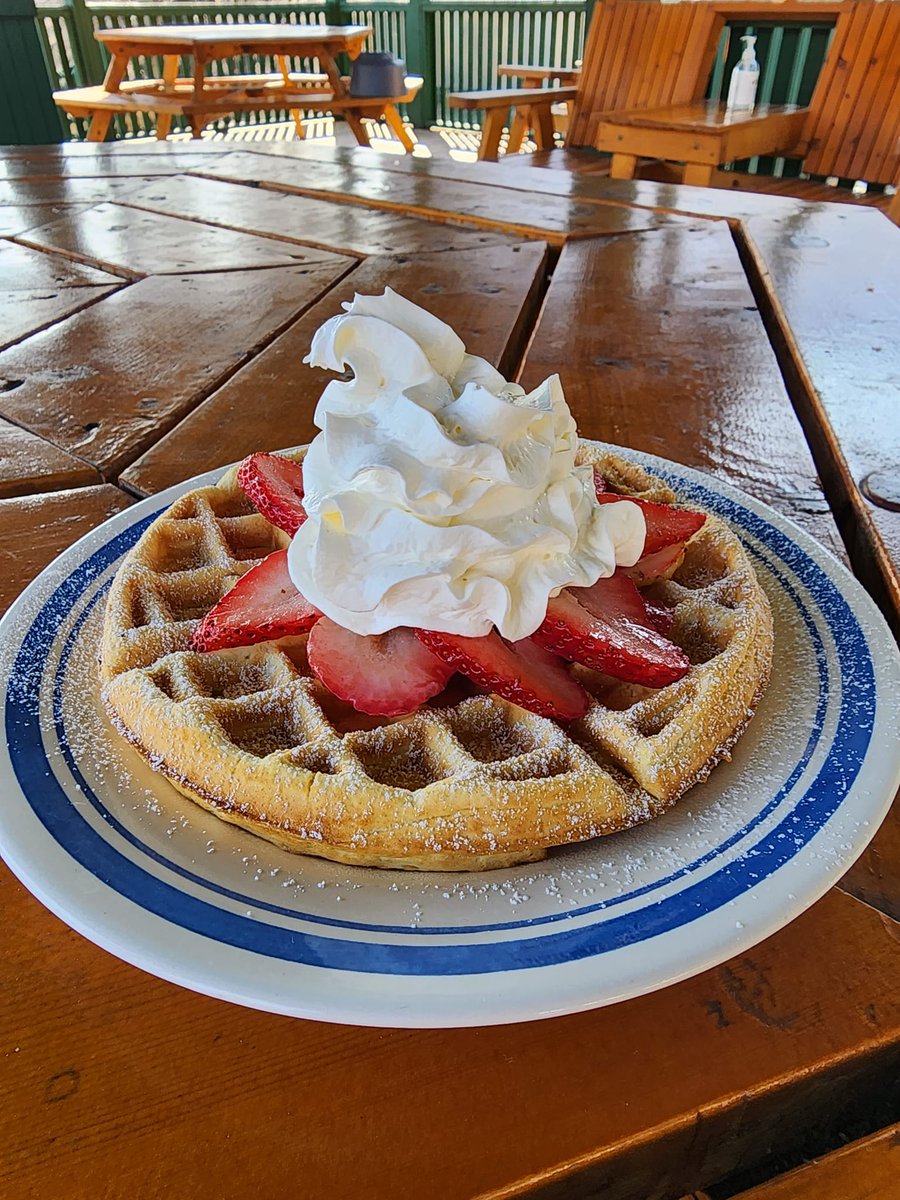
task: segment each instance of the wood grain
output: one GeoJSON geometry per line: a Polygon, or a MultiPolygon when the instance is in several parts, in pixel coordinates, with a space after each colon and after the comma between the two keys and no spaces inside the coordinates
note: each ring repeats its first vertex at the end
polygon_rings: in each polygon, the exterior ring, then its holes
{"type": "Polygon", "coordinates": [[[560,245],[569,236],[606,236],[673,223],[672,218],[650,212],[582,204],[567,198],[547,197],[538,208],[527,196],[509,193],[500,207],[493,189],[474,183],[433,180],[426,176],[403,178],[395,172],[380,173],[373,167],[360,172],[350,165],[309,162],[301,175],[293,162],[280,158],[235,152],[214,165],[209,164],[191,173],[314,196],[330,195],[331,201],[393,211],[540,238],[560,245]]]}
{"type": "Polygon", "coordinates": [[[529,389],[553,372],[559,373],[580,434],[654,453],[708,471],[741,487],[798,521],[833,550],[840,546],[806,446],[727,225],[705,222],[686,230],[658,230],[611,242],[598,241],[570,244],[562,251],[520,379],[529,389]]]}
{"type": "Polygon", "coordinates": [[[0,161],[0,180],[23,180],[38,181],[138,177],[170,174],[202,165],[205,155],[196,153],[192,145],[164,147],[169,153],[152,153],[142,149],[142,153],[123,155],[108,154],[49,157],[44,155],[33,158],[8,158],[0,161]]]}
{"type": "Polygon", "coordinates": [[[900,513],[870,503],[860,486],[872,471],[897,472],[900,461],[900,422],[898,418],[900,366],[900,304],[895,283],[900,274],[900,230],[877,211],[835,206],[818,209],[812,206],[796,218],[750,218],[744,227],[748,259],[756,277],[799,412],[857,573],[879,600],[900,635],[900,513]]]}
{"type": "Polygon", "coordinates": [[[5,420],[0,419],[0,497],[13,497],[101,482],[99,474],[93,467],[33,434],[5,420]]]}
{"type": "Polygon", "coordinates": [[[472,248],[482,245],[512,244],[517,240],[497,231],[466,229],[405,216],[401,214],[336,204],[329,201],[215,180],[183,175],[161,180],[130,193],[124,203],[152,211],[168,213],[297,242],[360,255],[407,253],[472,248]]]}
{"type": "Polygon", "coordinates": [[[0,206],[0,236],[14,236],[25,232],[29,229],[45,224],[49,221],[76,211],[81,211],[89,205],[47,204],[8,204],[0,206]]]}
{"type": "MultiPolygon", "coordinates": [[[[26,585],[61,552],[95,526],[131,504],[133,499],[114,486],[102,484],[47,494],[0,500],[0,551],[4,568],[0,575],[0,612],[4,611],[26,585]]],[[[14,1026],[5,1026],[11,1034],[14,1026]]]]}
{"type": "Polygon", "coordinates": [[[142,494],[157,491],[204,470],[230,463],[257,449],[276,449],[309,442],[316,433],[312,412],[331,373],[303,365],[314,331],[358,291],[363,294],[380,293],[388,285],[452,325],[469,349],[512,373],[521,353],[529,317],[540,298],[547,250],[541,242],[422,256],[370,257],[249,364],[209,397],[197,410],[124,472],[121,481],[142,494]]]}
{"type": "Polygon", "coordinates": [[[0,354],[0,389],[7,380],[7,391],[0,390],[0,413],[95,465],[109,478],[148,447],[320,296],[346,268],[314,263],[307,266],[180,276],[153,276],[127,287],[0,354]]]}
{"type": "Polygon", "coordinates": [[[741,1193],[733,1200],[889,1200],[896,1194],[900,1173],[900,1122],[802,1166],[796,1170],[741,1193]]]}
{"type": "Polygon", "coordinates": [[[52,1192],[61,1200],[95,1194],[100,1180],[115,1179],[118,1192],[150,1197],[293,1193],[301,1171],[304,1195],[459,1200],[476,1195],[601,1195],[608,1200],[684,1192],[712,1172],[720,1178],[756,1145],[779,1147],[809,1120],[830,1128],[885,1080],[900,1039],[898,947],[877,914],[834,891],[798,921],[748,954],[665,991],[601,1010],[551,1021],[487,1029],[432,1031],[366,1030],[277,1017],[197,996],[137,971],[87,943],[42,909],[1,869],[0,894],[5,915],[0,942],[13,987],[0,992],[0,1026],[7,1051],[0,1060],[0,1105],[5,1131],[1,1184],[11,1200],[52,1192]]]}
{"type": "Polygon", "coordinates": [[[74,288],[89,285],[122,285],[122,277],[85,265],[73,262],[64,257],[25,246],[0,238],[0,291],[39,290],[74,288]]]}
{"type": "Polygon", "coordinates": [[[331,252],[320,249],[303,247],[173,216],[148,212],[118,204],[104,203],[28,232],[21,239],[29,245],[49,248],[86,262],[91,262],[137,275],[158,274],[180,274],[203,271],[229,271],[319,262],[338,268],[348,265],[331,252]]]}

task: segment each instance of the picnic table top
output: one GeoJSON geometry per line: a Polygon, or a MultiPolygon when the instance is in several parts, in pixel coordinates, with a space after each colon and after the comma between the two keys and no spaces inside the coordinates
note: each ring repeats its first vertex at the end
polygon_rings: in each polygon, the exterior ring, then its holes
{"type": "Polygon", "coordinates": [[[231,45],[238,42],[243,45],[265,48],[273,43],[339,43],[367,36],[371,31],[369,26],[351,24],[345,25],[315,24],[297,25],[235,22],[221,25],[201,24],[151,26],[96,30],[94,34],[96,39],[110,46],[121,44],[133,44],[143,47],[158,45],[172,51],[183,47],[187,53],[194,46],[215,46],[221,43],[231,45]]]}
{"type": "MultiPolygon", "coordinates": [[[[581,434],[646,451],[713,473],[775,506],[851,566],[900,629],[900,515],[896,498],[896,322],[900,232],[878,211],[603,177],[586,156],[577,170],[429,161],[301,145],[243,148],[199,142],[0,150],[0,544],[4,550],[3,605],[81,533],[143,496],[255,450],[308,442],[324,374],[301,366],[312,332],[352,294],[394,287],[452,324],[468,346],[529,387],[558,370],[581,434]]],[[[130,967],[66,929],[0,867],[4,959],[2,1084],[4,1195],[78,1197],[114,1185],[136,1195],[241,1195],[251,1189],[345,1196],[678,1196],[800,1142],[810,1129],[835,1130],[851,1108],[865,1113],[891,1085],[900,1037],[900,825],[895,811],[851,872],[806,914],[747,954],[660,992],[597,1011],[519,1026],[447,1031],[375,1030],[324,1025],[244,1009],[188,992],[130,967]]]]}

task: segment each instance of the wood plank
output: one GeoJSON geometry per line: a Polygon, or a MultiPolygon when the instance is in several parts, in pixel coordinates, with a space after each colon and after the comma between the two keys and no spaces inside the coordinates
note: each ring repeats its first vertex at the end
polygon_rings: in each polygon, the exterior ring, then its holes
{"type": "MultiPolygon", "coordinates": [[[[646,180],[622,181],[607,178],[608,160],[591,150],[549,151],[551,163],[557,155],[569,164],[569,169],[545,170],[540,164],[544,154],[510,156],[498,162],[457,163],[449,159],[423,160],[409,157],[387,156],[371,150],[305,146],[296,143],[272,144],[270,149],[255,148],[252,152],[264,157],[352,165],[357,171],[375,171],[382,179],[390,174],[475,183],[523,193],[568,197],[579,202],[641,208],[706,217],[720,217],[735,221],[752,214],[800,213],[802,206],[778,197],[755,193],[683,186],[646,180]],[[577,172],[574,165],[584,161],[588,169],[577,172]]],[[[506,197],[496,202],[505,206],[510,202],[506,197]]],[[[295,170],[305,169],[297,162],[295,170]]]]}
{"type": "Polygon", "coordinates": [[[21,240],[28,245],[53,249],[83,262],[92,262],[137,275],[244,270],[320,262],[337,269],[347,266],[335,253],[312,247],[303,247],[178,217],[148,212],[113,203],[102,204],[25,233],[21,240]]]}
{"type": "Polygon", "coordinates": [[[10,204],[0,206],[0,236],[9,237],[18,235],[56,218],[68,215],[75,211],[82,211],[89,205],[47,204],[10,204]]]}
{"type": "Polygon", "coordinates": [[[122,277],[85,265],[71,261],[64,257],[43,251],[0,238],[0,292],[41,289],[68,289],[92,285],[122,285],[122,277]]]}
{"type": "Polygon", "coordinates": [[[96,157],[88,155],[51,159],[45,156],[38,158],[11,158],[0,160],[0,180],[58,181],[65,180],[156,176],[176,173],[201,166],[206,159],[206,155],[196,153],[190,143],[168,145],[168,154],[159,152],[122,155],[102,154],[96,157]]]}
{"type": "Polygon", "coordinates": [[[120,199],[135,189],[144,186],[158,176],[137,175],[132,177],[114,178],[101,177],[93,178],[42,178],[0,179],[0,205],[62,205],[94,203],[120,199]]]}
{"type": "Polygon", "coordinates": [[[900,303],[895,286],[900,273],[900,230],[877,211],[844,206],[810,207],[802,224],[781,218],[751,217],[744,226],[749,261],[766,296],[771,324],[818,467],[840,524],[855,570],[880,602],[896,630],[900,633],[900,513],[868,498],[865,480],[879,473],[896,478],[900,456],[897,379],[900,375],[900,303]]]}
{"type": "Polygon", "coordinates": [[[128,195],[127,205],[185,217],[296,242],[364,256],[391,253],[418,253],[507,243],[514,244],[516,240],[498,231],[466,229],[378,210],[367,210],[307,197],[194,176],[182,175],[159,180],[128,195]]]}
{"type": "Polygon", "coordinates": [[[141,493],[157,491],[203,470],[232,462],[257,449],[276,449],[309,442],[317,431],[311,417],[330,373],[302,365],[315,330],[357,292],[378,294],[388,285],[451,324],[472,352],[487,358],[505,371],[514,370],[543,279],[546,247],[536,242],[514,247],[488,247],[474,251],[448,251],[441,255],[379,257],[366,260],[251,363],[235,375],[157,445],[125,471],[121,481],[141,493]]]}
{"type": "Polygon", "coordinates": [[[900,1037],[900,975],[896,943],[878,915],[837,892],[758,948],[706,974],[628,1003],[552,1021],[470,1030],[365,1030],[273,1016],[191,994],[117,961],[52,918],[0,867],[3,960],[17,985],[0,993],[0,1025],[6,1046],[0,1103],[5,1134],[4,1187],[8,1195],[87,1196],[99,1179],[114,1178],[122,1193],[145,1193],[149,1161],[156,1195],[233,1196],[252,1190],[292,1194],[298,1171],[296,1130],[303,1129],[303,1186],[308,1195],[358,1197],[361,1178],[369,1200],[418,1194],[456,1200],[477,1195],[601,1195],[607,1200],[682,1193],[710,1174],[718,1178],[764,1146],[778,1149],[812,1122],[831,1129],[890,1079],[900,1037]],[[204,1119],[185,1137],[184,1096],[204,1119]],[[252,1146],[252,1154],[223,1153],[222,1147],[252,1146]]]}
{"type": "Polygon", "coordinates": [[[31,433],[5,420],[0,419],[0,497],[11,497],[99,483],[101,478],[95,468],[31,433]]]}
{"type": "MultiPolygon", "coordinates": [[[[115,286],[83,286],[79,287],[64,287],[54,291],[53,287],[9,290],[0,293],[0,351],[108,296],[116,290],[115,286]]],[[[122,285],[121,279],[116,286],[122,285]]]]}
{"type": "Polygon", "coordinates": [[[0,381],[20,381],[12,390],[0,391],[0,414],[97,466],[106,478],[113,477],[311,305],[347,269],[316,263],[300,267],[147,278],[119,291],[99,303],[0,353],[0,381]]]}
{"type": "Polygon", "coordinates": [[[0,614],[4,611],[26,585],[65,549],[99,523],[130,505],[134,498],[107,483],[44,495],[30,495],[15,499],[0,499],[0,547],[5,569],[0,575],[0,614]]]}
{"type": "Polygon", "coordinates": [[[900,1173],[900,1122],[852,1143],[826,1156],[808,1163],[791,1172],[735,1196],[733,1200],[888,1200],[896,1194],[900,1173]]]}
{"type": "Polygon", "coordinates": [[[671,223],[672,218],[622,208],[602,207],[549,196],[538,208],[528,196],[507,195],[502,210],[498,208],[494,191],[482,184],[431,179],[426,175],[403,179],[395,172],[378,172],[373,166],[362,171],[351,165],[308,162],[301,175],[292,161],[237,151],[211,167],[189,172],[207,177],[259,185],[263,187],[314,196],[327,195],[334,202],[391,210],[432,219],[495,229],[520,236],[533,237],[560,245],[568,236],[605,236],[671,223]]]}
{"type": "Polygon", "coordinates": [[[528,389],[558,371],[581,434],[653,453],[705,470],[744,489],[798,521],[833,550],[839,550],[839,539],[817,480],[815,470],[727,226],[710,222],[686,230],[654,231],[619,240],[571,243],[562,251],[520,376],[528,389]]]}

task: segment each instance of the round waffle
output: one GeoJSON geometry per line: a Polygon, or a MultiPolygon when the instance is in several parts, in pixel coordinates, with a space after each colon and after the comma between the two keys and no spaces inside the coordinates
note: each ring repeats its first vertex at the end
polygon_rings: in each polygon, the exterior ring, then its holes
{"type": "MultiPolygon", "coordinates": [[[[563,726],[454,680],[447,691],[411,715],[395,719],[365,717],[330,694],[308,669],[304,636],[204,654],[188,649],[194,626],[245,571],[289,540],[259,514],[238,486],[232,468],[218,484],[185,494],[153,523],[126,557],[113,582],[105,617],[101,654],[104,702],[118,730],[180,791],[222,818],[287,848],[352,864],[422,870],[477,870],[539,860],[551,847],[623,830],[660,814],[731,752],[766,687],[772,657],[772,622],[767,600],[738,538],[713,516],[692,539],[673,579],[653,585],[648,594],[676,611],[670,637],[688,653],[693,667],[682,680],[659,690],[621,683],[575,665],[573,671],[595,700],[584,718],[563,726]]],[[[581,443],[581,460],[599,466],[611,490],[668,504],[676,499],[670,489],[639,467],[592,443],[581,443]]]]}

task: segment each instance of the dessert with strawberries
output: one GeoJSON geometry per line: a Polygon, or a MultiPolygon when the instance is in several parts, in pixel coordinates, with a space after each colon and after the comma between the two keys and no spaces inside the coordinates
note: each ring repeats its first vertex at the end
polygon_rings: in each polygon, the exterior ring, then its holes
{"type": "Polygon", "coordinates": [[[450,327],[389,290],[381,297],[358,297],[316,333],[308,361],[351,376],[328,384],[314,414],[320,433],[306,451],[253,453],[217,484],[185,494],[152,524],[123,562],[110,594],[102,640],[104,699],[117,727],[178,789],[225,819],[291,849],[364,865],[462,871],[535,860],[552,847],[623,829],[660,813],[729,754],[764,690],[772,657],[771,617],[765,596],[740,542],[720,520],[679,504],[667,486],[615,452],[579,440],[557,376],[529,394],[466,350],[450,327]]]}

